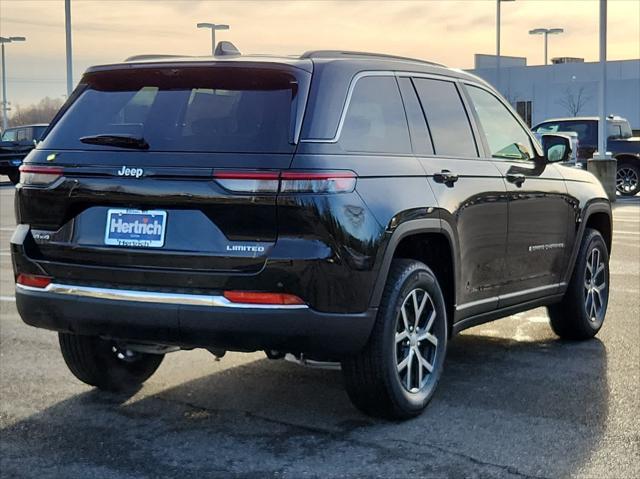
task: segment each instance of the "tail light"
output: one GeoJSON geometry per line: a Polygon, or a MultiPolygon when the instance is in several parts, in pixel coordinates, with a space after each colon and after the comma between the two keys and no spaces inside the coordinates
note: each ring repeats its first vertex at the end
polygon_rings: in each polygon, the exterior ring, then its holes
{"type": "Polygon", "coordinates": [[[216,171],[213,176],[217,183],[227,190],[242,193],[277,193],[279,184],[279,172],[275,171],[216,171]]]}
{"type": "Polygon", "coordinates": [[[271,305],[304,305],[303,300],[297,296],[291,294],[279,293],[251,292],[245,291],[225,291],[223,294],[226,299],[233,303],[240,303],[258,305],[256,304],[271,305]]]}
{"type": "Polygon", "coordinates": [[[287,171],[282,173],[281,178],[281,187],[280,191],[286,193],[339,193],[350,192],[354,190],[356,183],[356,176],[354,172],[350,171],[325,171],[321,172],[287,171]]]}
{"type": "Polygon", "coordinates": [[[57,179],[61,177],[63,173],[63,169],[59,167],[45,166],[37,166],[25,164],[19,167],[20,175],[20,183],[24,185],[28,185],[41,186],[51,184],[57,179]]]}
{"type": "Polygon", "coordinates": [[[52,282],[52,278],[45,276],[28,274],[24,274],[20,273],[16,279],[16,283],[25,286],[44,289],[52,282]]]}
{"type": "Polygon", "coordinates": [[[351,171],[286,171],[282,172],[270,171],[229,171],[221,170],[214,172],[213,179],[227,190],[239,193],[275,193],[279,191],[285,193],[341,193],[354,191],[356,183],[356,174],[351,171]]]}

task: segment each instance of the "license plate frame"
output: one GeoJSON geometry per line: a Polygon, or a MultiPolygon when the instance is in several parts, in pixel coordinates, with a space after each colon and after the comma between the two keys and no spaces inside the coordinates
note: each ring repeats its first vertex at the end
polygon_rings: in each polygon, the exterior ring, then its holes
{"type": "Polygon", "coordinates": [[[108,246],[133,247],[146,248],[163,248],[165,241],[166,230],[167,224],[167,212],[164,210],[146,210],[119,208],[109,208],[107,211],[104,238],[104,244],[108,246]],[[154,220],[154,224],[149,222],[154,220]],[[153,231],[149,230],[153,227],[153,231]]]}

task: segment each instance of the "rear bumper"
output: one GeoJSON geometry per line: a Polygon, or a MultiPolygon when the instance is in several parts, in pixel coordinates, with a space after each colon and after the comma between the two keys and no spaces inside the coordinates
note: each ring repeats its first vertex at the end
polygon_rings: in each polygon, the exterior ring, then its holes
{"type": "Polygon", "coordinates": [[[305,306],[248,306],[229,303],[221,296],[174,294],[56,285],[47,289],[30,288],[17,285],[16,298],[18,310],[24,322],[33,326],[58,331],[126,340],[176,345],[187,347],[212,347],[243,351],[270,349],[292,352],[316,353],[325,356],[342,356],[354,353],[361,349],[367,341],[375,319],[376,310],[355,314],[321,313],[305,306]]]}

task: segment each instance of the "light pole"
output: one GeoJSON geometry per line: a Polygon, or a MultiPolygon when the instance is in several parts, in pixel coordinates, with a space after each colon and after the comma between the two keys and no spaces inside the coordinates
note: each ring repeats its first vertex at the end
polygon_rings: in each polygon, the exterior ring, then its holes
{"type": "Polygon", "coordinates": [[[215,34],[216,30],[229,30],[229,25],[225,24],[203,23],[198,23],[197,28],[211,28],[211,38],[212,46],[211,55],[215,55],[216,42],[215,38],[215,34]]]}
{"type": "Polygon", "coordinates": [[[548,65],[548,35],[559,34],[565,31],[561,28],[553,28],[549,29],[543,28],[535,28],[537,29],[530,30],[528,34],[535,35],[544,34],[544,65],[548,65]]]}
{"type": "Polygon", "coordinates": [[[598,87],[599,105],[598,138],[598,150],[593,154],[593,158],[587,160],[587,169],[595,175],[601,182],[608,196],[611,201],[616,201],[616,182],[617,160],[611,156],[611,152],[607,152],[607,141],[608,137],[606,111],[607,111],[606,101],[607,87],[607,5],[606,0],[600,0],[599,7],[599,49],[600,79],[598,87]]]}
{"type": "Polygon", "coordinates": [[[65,0],[65,24],[66,46],[66,64],[67,98],[71,95],[73,88],[72,55],[72,49],[71,26],[71,11],[70,0],[65,0]]]}
{"type": "Polygon", "coordinates": [[[501,61],[500,42],[501,36],[500,32],[501,24],[501,2],[514,1],[516,0],[496,0],[496,59],[496,87],[500,92],[501,74],[501,61]]]}
{"type": "Polygon", "coordinates": [[[2,106],[2,120],[3,132],[8,127],[7,107],[6,76],[5,51],[5,44],[8,43],[15,42],[26,41],[26,37],[12,36],[10,37],[0,37],[1,51],[2,80],[2,93],[3,97],[2,106]]]}

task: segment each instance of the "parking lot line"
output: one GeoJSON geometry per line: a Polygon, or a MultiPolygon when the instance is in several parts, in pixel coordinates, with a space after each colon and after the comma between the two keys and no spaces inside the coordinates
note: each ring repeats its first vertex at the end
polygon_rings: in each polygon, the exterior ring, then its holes
{"type": "Polygon", "coordinates": [[[8,302],[13,302],[15,301],[15,297],[13,296],[0,296],[0,303],[1,301],[8,302]]]}

